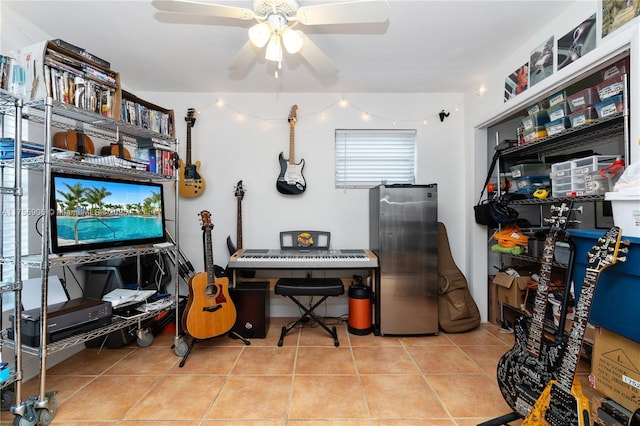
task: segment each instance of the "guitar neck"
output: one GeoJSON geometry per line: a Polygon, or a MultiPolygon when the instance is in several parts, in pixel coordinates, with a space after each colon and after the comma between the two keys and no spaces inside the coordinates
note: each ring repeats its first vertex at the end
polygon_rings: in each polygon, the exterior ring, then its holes
{"type": "Polygon", "coordinates": [[[289,154],[289,158],[288,163],[291,165],[295,164],[294,149],[294,124],[293,120],[290,124],[290,133],[289,154]]]}
{"type": "Polygon", "coordinates": [[[191,164],[191,124],[187,122],[187,132],[186,153],[186,164],[189,165],[191,164]]]}
{"type": "Polygon", "coordinates": [[[544,321],[546,314],[548,293],[555,248],[556,237],[556,233],[552,232],[546,237],[543,253],[543,259],[540,271],[540,277],[536,294],[527,344],[527,352],[535,358],[539,357],[543,336],[544,321]]]}
{"type": "Polygon", "coordinates": [[[588,321],[591,306],[595,292],[596,284],[599,275],[598,271],[587,269],[586,274],[580,294],[574,317],[573,323],[566,347],[562,359],[561,364],[557,372],[558,376],[558,386],[569,394],[575,377],[575,373],[579,358],[580,351],[588,321]]]}
{"type": "Polygon", "coordinates": [[[214,268],[212,236],[211,230],[206,230],[204,235],[205,243],[205,268],[207,273],[207,277],[208,283],[215,283],[215,275],[214,268]]]}
{"type": "Polygon", "coordinates": [[[237,249],[243,248],[242,247],[242,206],[242,201],[240,197],[238,197],[237,200],[237,249]]]}

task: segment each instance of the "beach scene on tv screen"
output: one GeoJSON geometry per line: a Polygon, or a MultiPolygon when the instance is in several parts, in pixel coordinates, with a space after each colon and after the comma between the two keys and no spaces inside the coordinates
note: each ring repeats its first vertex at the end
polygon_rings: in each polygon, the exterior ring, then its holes
{"type": "Polygon", "coordinates": [[[103,181],[84,178],[58,177],[54,179],[55,190],[56,228],[58,247],[88,244],[106,244],[126,241],[145,240],[162,237],[163,232],[161,187],[134,183],[103,181]]]}

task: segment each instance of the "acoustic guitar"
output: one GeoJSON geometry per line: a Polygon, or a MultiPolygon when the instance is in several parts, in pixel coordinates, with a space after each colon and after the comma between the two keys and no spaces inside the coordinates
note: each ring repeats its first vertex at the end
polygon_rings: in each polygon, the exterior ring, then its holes
{"type": "Polygon", "coordinates": [[[282,152],[279,155],[279,161],[281,170],[277,180],[277,188],[280,193],[290,195],[295,195],[303,193],[306,189],[306,183],[302,171],[305,162],[303,158],[299,163],[295,163],[294,148],[294,129],[297,119],[297,105],[293,105],[288,118],[290,130],[289,151],[289,158],[285,159],[282,152]]]}
{"type": "Polygon", "coordinates": [[[528,415],[523,421],[522,426],[591,426],[589,400],[583,393],[580,383],[575,379],[575,373],[578,362],[598,278],[604,270],[618,261],[622,262],[626,261],[626,257],[621,257],[618,253],[627,253],[629,242],[621,242],[621,233],[620,228],[614,226],[599,239],[597,245],[592,248],[588,255],[588,265],[580,293],[570,334],[556,374],[558,378],[552,380],[547,384],[528,415]],[[621,244],[626,246],[621,248],[621,244]]]}
{"type": "Polygon", "coordinates": [[[112,143],[108,146],[101,147],[101,156],[108,156],[113,155],[123,159],[131,160],[131,156],[130,152],[124,146],[122,140],[120,140],[116,143],[112,143]]]}
{"type": "Polygon", "coordinates": [[[53,145],[57,148],[76,152],[82,155],[88,154],[91,155],[95,154],[95,147],[92,139],[80,130],[76,131],[71,131],[59,132],[54,135],[53,141],[53,145]]]}
{"type": "Polygon", "coordinates": [[[180,160],[179,165],[179,183],[178,192],[180,196],[187,198],[194,198],[202,195],[206,187],[205,180],[200,176],[199,169],[201,164],[199,160],[194,164],[191,163],[191,131],[196,121],[194,108],[189,108],[185,120],[187,124],[186,160],[186,162],[180,160]]]}
{"type": "Polygon", "coordinates": [[[516,321],[514,327],[515,343],[512,349],[505,353],[499,361],[497,367],[497,377],[500,390],[506,402],[512,409],[523,417],[528,415],[547,383],[555,377],[555,371],[564,347],[561,329],[553,341],[544,336],[544,322],[547,310],[547,302],[557,236],[564,231],[571,208],[564,203],[559,207],[551,206],[552,217],[545,221],[551,225],[545,241],[540,269],[540,275],[531,318],[520,316],[516,321]]]}
{"type": "Polygon", "coordinates": [[[233,326],[236,320],[237,312],[228,292],[229,282],[227,278],[219,278],[215,276],[213,255],[212,232],[213,226],[210,213],[204,209],[200,214],[202,224],[205,256],[205,272],[194,275],[189,281],[189,297],[182,323],[188,334],[197,339],[207,339],[221,335],[229,331],[233,326]]]}
{"type": "Polygon", "coordinates": [[[228,236],[226,241],[228,250],[230,255],[233,255],[238,249],[242,248],[242,201],[245,194],[245,190],[243,186],[243,181],[239,180],[235,188],[234,193],[236,198],[237,204],[237,227],[236,244],[234,244],[230,236],[228,236]]]}

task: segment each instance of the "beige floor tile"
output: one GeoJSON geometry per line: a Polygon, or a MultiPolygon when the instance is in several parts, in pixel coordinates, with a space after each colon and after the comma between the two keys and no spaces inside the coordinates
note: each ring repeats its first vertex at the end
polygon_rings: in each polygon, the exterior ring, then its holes
{"type": "Polygon", "coordinates": [[[395,336],[377,336],[373,333],[363,336],[349,334],[349,338],[351,346],[355,347],[368,346],[376,347],[385,346],[401,346],[402,344],[400,338],[395,336]]]}
{"type": "Polygon", "coordinates": [[[451,333],[447,334],[448,338],[457,345],[463,346],[464,345],[503,345],[505,342],[483,327],[479,327],[468,332],[460,333],[451,333]]]}
{"type": "Polygon", "coordinates": [[[485,417],[492,418],[512,412],[503,399],[496,383],[487,374],[461,374],[443,375],[427,375],[427,379],[442,402],[453,417],[485,417]]]}
{"type": "Polygon", "coordinates": [[[437,346],[433,347],[429,346],[415,346],[407,348],[407,350],[421,371],[425,374],[462,374],[479,373],[483,370],[471,359],[457,346],[437,346]]]}
{"type": "Polygon", "coordinates": [[[280,374],[284,375],[293,374],[296,349],[295,347],[255,347],[249,346],[244,349],[232,371],[232,374],[243,374],[254,375],[258,374],[269,375],[280,374]]]}
{"type": "Polygon", "coordinates": [[[292,376],[261,376],[234,376],[227,379],[221,391],[206,416],[207,419],[252,420],[274,420],[286,418],[290,397],[292,382],[292,376]]]}
{"type": "Polygon", "coordinates": [[[294,376],[293,390],[288,418],[292,420],[315,419],[330,419],[334,420],[343,419],[368,419],[368,414],[357,375],[332,375],[310,376],[294,376]]]}
{"type": "Polygon", "coordinates": [[[138,403],[141,397],[147,394],[158,380],[158,376],[102,376],[97,378],[77,393],[60,405],[55,416],[55,420],[67,421],[72,420],[81,420],[92,421],[96,419],[113,421],[123,419],[125,415],[132,407],[138,403]]]}
{"type": "Polygon", "coordinates": [[[510,348],[505,345],[503,346],[485,346],[477,345],[475,346],[461,346],[460,348],[472,361],[476,363],[489,375],[495,375],[498,362],[501,358],[510,348]]]}
{"type": "Polygon", "coordinates": [[[418,374],[419,371],[416,365],[409,355],[404,347],[384,347],[357,347],[353,349],[356,364],[359,374],[418,374]]]}
{"type": "Polygon", "coordinates": [[[56,375],[97,375],[101,374],[130,353],[137,347],[131,346],[117,349],[108,349],[86,348],[72,357],[52,367],[47,370],[47,376],[56,375]]]}
{"type": "Polygon", "coordinates": [[[448,417],[446,411],[429,385],[421,375],[362,375],[361,380],[367,403],[371,417],[375,419],[403,420],[416,419],[440,419],[448,417]]]}
{"type": "Polygon", "coordinates": [[[131,420],[197,420],[203,418],[224,384],[225,378],[221,376],[187,375],[180,376],[170,375],[162,378],[152,386],[145,398],[134,405],[123,418],[131,420]]]}
{"type": "Polygon", "coordinates": [[[183,358],[174,356],[176,361],[167,373],[174,374],[229,374],[234,366],[243,350],[243,347],[222,347],[200,346],[196,344],[191,351],[182,367],[179,366],[183,358]]]}
{"type": "Polygon", "coordinates": [[[298,374],[355,374],[356,371],[351,350],[349,347],[299,347],[297,355],[295,373],[298,374]]]}
{"type": "Polygon", "coordinates": [[[434,335],[414,336],[404,337],[398,338],[403,345],[407,346],[450,346],[455,345],[447,335],[443,333],[438,333],[440,334],[434,335]]]}
{"type": "MultiPolygon", "coordinates": [[[[56,391],[55,398],[60,404],[76,393],[80,391],[92,381],[95,379],[95,376],[70,376],[53,375],[45,377],[45,392],[56,391]]],[[[26,401],[31,397],[39,395],[40,379],[36,377],[24,383],[22,387],[22,399],[26,401]]]]}
{"type": "Polygon", "coordinates": [[[410,420],[377,420],[373,419],[371,424],[374,426],[454,426],[455,424],[454,420],[444,419],[432,419],[410,420]]]}
{"type": "MultiPolygon", "coordinates": [[[[299,346],[329,346],[334,347],[334,339],[325,329],[313,321],[308,324],[305,324],[300,330],[300,339],[299,346]]],[[[344,324],[334,320],[329,319],[325,321],[330,331],[335,325],[340,345],[341,344],[348,344],[347,330],[344,324]]]]}
{"type": "Polygon", "coordinates": [[[132,351],[124,357],[112,367],[105,371],[104,374],[111,375],[127,375],[131,374],[142,375],[156,375],[166,373],[171,367],[177,363],[179,359],[170,348],[162,346],[152,347],[138,348],[132,351]]]}

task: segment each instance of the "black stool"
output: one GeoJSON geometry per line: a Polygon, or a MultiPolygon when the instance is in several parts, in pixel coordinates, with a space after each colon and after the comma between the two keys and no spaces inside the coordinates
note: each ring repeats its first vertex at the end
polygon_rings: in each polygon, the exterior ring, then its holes
{"type": "Polygon", "coordinates": [[[288,297],[301,308],[305,312],[292,325],[282,327],[281,335],[277,346],[282,346],[285,335],[300,323],[308,316],[312,318],[334,338],[334,345],[338,348],[339,342],[335,325],[331,329],[319,318],[315,315],[314,310],[330,296],[339,296],[344,294],[344,286],[341,279],[321,278],[282,278],[277,281],[274,291],[277,294],[288,297]],[[318,296],[322,297],[308,308],[303,305],[295,296],[318,296]]]}

